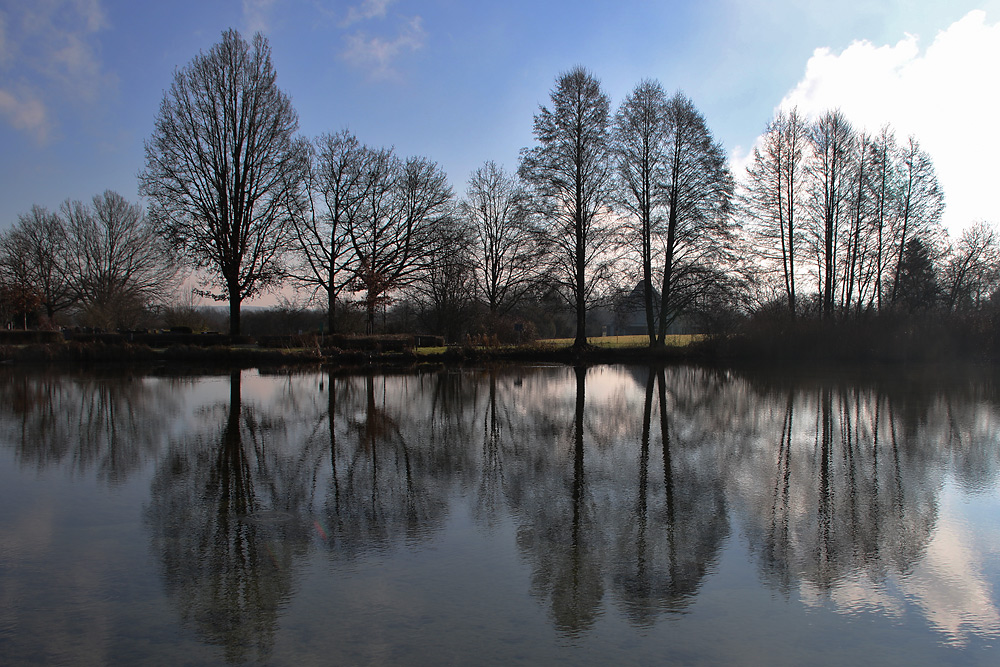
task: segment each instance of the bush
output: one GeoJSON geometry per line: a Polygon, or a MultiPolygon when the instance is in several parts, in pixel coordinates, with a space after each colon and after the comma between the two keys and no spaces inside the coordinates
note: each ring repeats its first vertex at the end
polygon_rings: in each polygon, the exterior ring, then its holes
{"type": "Polygon", "coordinates": [[[533,322],[518,316],[486,314],[479,319],[467,338],[470,344],[475,346],[494,347],[502,345],[521,345],[533,342],[538,339],[537,328],[533,322]]]}
{"type": "Polygon", "coordinates": [[[12,330],[0,329],[0,344],[11,345],[43,344],[54,343],[62,343],[64,340],[63,334],[58,331],[18,330],[12,330]]]}

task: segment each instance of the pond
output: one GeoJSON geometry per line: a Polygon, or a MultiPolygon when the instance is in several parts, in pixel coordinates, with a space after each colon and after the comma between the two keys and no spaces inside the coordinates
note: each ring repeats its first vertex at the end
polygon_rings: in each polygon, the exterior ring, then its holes
{"type": "Polygon", "coordinates": [[[760,664],[1000,664],[1000,385],[989,371],[741,372],[689,366],[507,366],[371,375],[243,370],[222,374],[0,371],[0,664],[760,664]]]}

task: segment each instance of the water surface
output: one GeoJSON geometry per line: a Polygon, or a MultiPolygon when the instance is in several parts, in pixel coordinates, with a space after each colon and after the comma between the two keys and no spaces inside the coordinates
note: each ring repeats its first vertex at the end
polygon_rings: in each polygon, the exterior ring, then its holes
{"type": "Polygon", "coordinates": [[[600,366],[583,369],[542,366],[361,376],[246,371],[214,376],[21,372],[0,373],[0,662],[7,664],[609,664],[998,664],[1000,657],[1000,394],[993,376],[977,371],[816,374],[739,373],[684,366],[663,368],[600,366]]]}

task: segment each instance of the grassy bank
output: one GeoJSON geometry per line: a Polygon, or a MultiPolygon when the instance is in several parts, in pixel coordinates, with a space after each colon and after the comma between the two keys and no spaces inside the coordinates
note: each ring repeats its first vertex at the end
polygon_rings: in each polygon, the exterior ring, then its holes
{"type": "Polygon", "coordinates": [[[0,345],[0,363],[61,365],[70,364],[92,365],[179,364],[214,368],[265,367],[321,364],[344,367],[399,366],[501,362],[505,361],[539,363],[655,363],[685,361],[722,364],[807,365],[819,363],[881,364],[958,362],[993,363],[1000,358],[1000,344],[992,326],[958,326],[930,321],[887,320],[856,323],[793,322],[758,324],[728,336],[670,335],[664,348],[650,348],[646,336],[594,337],[583,350],[574,348],[572,339],[550,339],[519,346],[419,346],[401,344],[395,337],[389,345],[370,337],[363,349],[344,349],[332,346],[321,347],[317,341],[290,341],[286,347],[264,346],[253,343],[234,345],[174,344],[161,347],[125,342],[87,341],[32,342],[0,345]]]}

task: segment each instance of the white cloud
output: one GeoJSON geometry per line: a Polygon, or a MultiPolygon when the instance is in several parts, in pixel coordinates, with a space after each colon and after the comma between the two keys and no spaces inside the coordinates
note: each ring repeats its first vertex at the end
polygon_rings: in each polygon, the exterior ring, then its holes
{"type": "Polygon", "coordinates": [[[46,107],[36,96],[26,95],[19,96],[7,90],[0,88],[0,116],[5,117],[8,123],[16,129],[26,131],[33,135],[39,143],[45,143],[49,136],[50,124],[46,107]]]}
{"type": "Polygon", "coordinates": [[[248,33],[253,34],[259,32],[264,33],[268,32],[269,27],[270,12],[275,0],[243,0],[243,8],[244,22],[248,33]]]}
{"type": "Polygon", "coordinates": [[[921,608],[928,621],[952,643],[960,646],[965,644],[971,635],[994,636],[1000,629],[1000,611],[995,603],[992,588],[984,573],[984,564],[989,554],[975,545],[973,537],[960,519],[949,515],[953,510],[946,501],[937,530],[926,550],[925,557],[916,565],[911,573],[900,581],[900,589],[921,608]]]}
{"type": "Polygon", "coordinates": [[[839,106],[853,123],[873,131],[890,122],[900,140],[913,133],[933,159],[946,197],[945,226],[954,234],[979,218],[1000,222],[1000,209],[993,194],[997,181],[996,159],[1000,156],[1000,125],[997,121],[1000,97],[1000,23],[987,24],[985,12],[973,11],[938,34],[922,54],[918,36],[908,35],[893,46],[878,46],[866,41],[855,42],[838,55],[825,48],[817,49],[807,64],[804,79],[781,100],[780,108],[798,107],[805,115],[817,115],[839,106]]]}
{"type": "Polygon", "coordinates": [[[388,78],[395,74],[393,66],[398,57],[406,53],[412,53],[423,47],[426,36],[420,16],[406,20],[396,37],[388,39],[378,36],[370,36],[362,30],[346,37],[347,47],[341,54],[343,58],[353,65],[367,70],[373,78],[388,78]]]}
{"type": "Polygon", "coordinates": [[[359,6],[352,6],[348,9],[347,14],[341,23],[341,27],[346,27],[354,24],[360,21],[376,18],[385,18],[388,6],[394,2],[394,0],[364,0],[359,6]]]}
{"type": "Polygon", "coordinates": [[[99,0],[39,0],[32,3],[11,3],[0,10],[0,114],[13,128],[31,133],[40,143],[48,140],[55,123],[51,107],[55,104],[97,100],[116,80],[107,74],[99,56],[95,34],[109,26],[99,0]]]}

